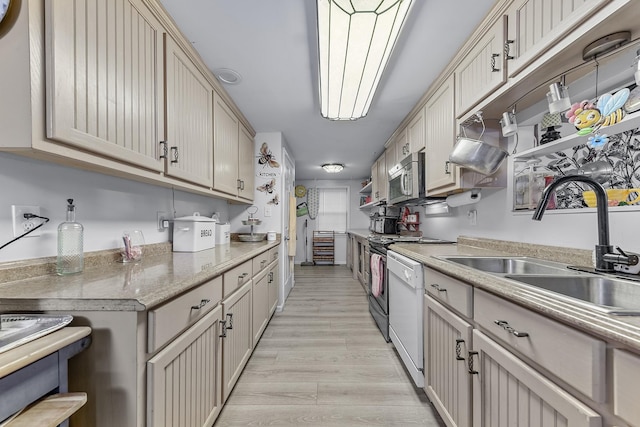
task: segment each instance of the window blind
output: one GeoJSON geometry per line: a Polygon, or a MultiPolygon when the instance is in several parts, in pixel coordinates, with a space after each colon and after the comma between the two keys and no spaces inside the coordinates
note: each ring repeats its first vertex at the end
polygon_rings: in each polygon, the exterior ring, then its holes
{"type": "Polygon", "coordinates": [[[348,207],[347,198],[347,188],[319,188],[319,208],[317,220],[317,229],[321,231],[325,231],[346,232],[347,228],[348,207]]]}

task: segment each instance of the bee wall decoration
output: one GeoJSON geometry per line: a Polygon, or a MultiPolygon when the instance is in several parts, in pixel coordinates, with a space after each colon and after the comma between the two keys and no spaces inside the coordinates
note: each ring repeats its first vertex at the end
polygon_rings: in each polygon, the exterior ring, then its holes
{"type": "Polygon", "coordinates": [[[279,198],[278,194],[275,194],[275,195],[272,199],[267,202],[267,204],[274,205],[279,205],[279,198]]]}
{"type": "Polygon", "coordinates": [[[263,165],[265,168],[267,165],[272,168],[279,168],[280,164],[276,161],[275,157],[269,148],[267,143],[263,142],[261,146],[259,155],[257,156],[258,160],[258,164],[263,165]]]}
{"type": "Polygon", "coordinates": [[[622,108],[629,96],[630,92],[628,88],[624,88],[612,95],[608,93],[604,94],[600,97],[595,105],[586,100],[579,103],[575,103],[572,107],[565,115],[569,120],[578,130],[578,135],[587,135],[591,133],[596,132],[602,127],[611,126],[621,121],[624,116],[624,112],[622,108]]]}
{"type": "Polygon", "coordinates": [[[257,190],[262,192],[271,194],[274,191],[276,182],[275,179],[271,179],[271,180],[262,185],[258,186],[257,190]]]}

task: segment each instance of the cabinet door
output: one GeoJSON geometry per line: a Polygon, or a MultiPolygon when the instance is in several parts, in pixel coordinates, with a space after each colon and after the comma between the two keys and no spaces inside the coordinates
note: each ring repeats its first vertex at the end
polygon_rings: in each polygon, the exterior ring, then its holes
{"type": "Polygon", "coordinates": [[[380,158],[379,157],[377,170],[378,174],[378,201],[386,200],[387,196],[388,178],[388,172],[389,166],[386,161],[386,155],[384,152],[380,158]]]}
{"type": "Polygon", "coordinates": [[[268,295],[269,315],[269,319],[276,310],[278,302],[279,284],[279,266],[277,260],[272,266],[269,271],[268,276],[268,295]]]}
{"type": "Polygon", "coordinates": [[[372,202],[374,202],[378,201],[379,195],[379,188],[378,173],[378,160],[376,160],[373,164],[371,170],[372,187],[371,188],[371,198],[372,202]]]}
{"type": "Polygon", "coordinates": [[[252,300],[252,323],[253,345],[254,349],[260,339],[268,322],[268,312],[270,308],[269,303],[269,277],[268,272],[264,271],[253,279],[252,300]]]}
{"type": "Polygon", "coordinates": [[[76,147],[156,171],[164,171],[164,163],[160,157],[159,142],[164,139],[164,106],[163,29],[160,23],[146,7],[142,0],[123,0],[101,1],[86,0],[82,1],[44,1],[46,9],[47,41],[46,45],[47,137],[76,147]]]}
{"type": "Polygon", "coordinates": [[[254,197],[254,183],[255,179],[254,166],[255,159],[254,150],[254,138],[244,126],[240,124],[238,151],[238,196],[249,201],[253,201],[254,197]]]}
{"type": "Polygon", "coordinates": [[[226,336],[223,340],[223,380],[222,384],[223,402],[227,399],[230,393],[238,379],[251,354],[253,347],[252,320],[252,281],[249,281],[229,297],[223,301],[223,312],[226,329],[226,336]]]}
{"type": "Polygon", "coordinates": [[[406,143],[406,155],[425,149],[425,108],[422,108],[416,115],[409,124],[407,130],[408,139],[406,143]]]}
{"type": "Polygon", "coordinates": [[[602,425],[601,416],[539,373],[482,333],[474,329],[473,336],[473,346],[476,353],[472,355],[477,373],[473,375],[473,427],[496,427],[529,426],[552,427],[560,426],[571,427],[593,427],[602,425]]]}
{"type": "Polygon", "coordinates": [[[233,112],[227,105],[223,99],[216,93],[214,99],[214,178],[213,183],[214,189],[233,195],[238,195],[238,163],[239,121],[233,112]]]}
{"type": "Polygon", "coordinates": [[[425,295],[424,338],[425,372],[425,391],[443,419],[448,426],[471,427],[471,376],[468,371],[467,360],[468,352],[471,348],[472,326],[436,301],[432,297],[425,295]]]}
{"type": "Polygon", "coordinates": [[[507,54],[507,64],[509,77],[515,75],[541,55],[557,41],[611,0],[552,1],[548,0],[515,0],[507,10],[508,22],[508,34],[505,46],[507,54]]]}
{"type": "Polygon", "coordinates": [[[220,371],[221,373],[220,330],[220,321],[222,317],[222,307],[218,306],[147,362],[147,425],[159,427],[168,426],[182,427],[201,426],[211,426],[220,411],[222,405],[220,371]]]}
{"type": "Polygon", "coordinates": [[[425,106],[426,148],[426,184],[427,192],[443,187],[458,183],[459,170],[449,163],[449,156],[455,143],[455,121],[454,98],[454,77],[450,76],[436,92],[430,97],[425,106]]]}
{"type": "Polygon", "coordinates": [[[190,182],[210,187],[213,181],[212,159],[213,117],[213,88],[189,58],[180,48],[171,37],[165,36],[166,46],[167,130],[166,142],[168,151],[167,156],[167,174],[190,182]]]}
{"type": "Polygon", "coordinates": [[[385,151],[386,161],[389,170],[407,156],[410,152],[408,148],[408,128],[404,128],[400,133],[395,139],[394,144],[394,149],[389,156],[389,151],[385,151]]]}
{"type": "Polygon", "coordinates": [[[503,84],[506,80],[506,73],[504,55],[503,51],[506,27],[505,22],[506,18],[501,17],[479,41],[455,70],[456,82],[456,97],[455,110],[458,117],[463,115],[488,94],[503,84]]]}

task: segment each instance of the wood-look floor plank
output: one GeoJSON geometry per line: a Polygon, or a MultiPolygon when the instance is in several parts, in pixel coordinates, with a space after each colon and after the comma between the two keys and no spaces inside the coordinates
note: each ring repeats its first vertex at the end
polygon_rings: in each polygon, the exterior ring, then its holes
{"type": "Polygon", "coordinates": [[[353,280],[351,271],[343,266],[323,267],[295,267],[295,285],[287,299],[284,310],[274,315],[217,420],[214,426],[309,426],[344,427],[367,426],[443,426],[422,390],[415,387],[392,344],[385,342],[369,312],[366,292],[358,281],[353,280]]]}
{"type": "Polygon", "coordinates": [[[305,426],[324,427],[354,427],[358,426],[367,427],[375,426],[392,427],[405,427],[409,426],[436,427],[440,426],[430,407],[426,405],[406,406],[354,406],[314,405],[225,405],[215,426],[222,427],[261,426],[286,426],[301,427],[305,426]]]}

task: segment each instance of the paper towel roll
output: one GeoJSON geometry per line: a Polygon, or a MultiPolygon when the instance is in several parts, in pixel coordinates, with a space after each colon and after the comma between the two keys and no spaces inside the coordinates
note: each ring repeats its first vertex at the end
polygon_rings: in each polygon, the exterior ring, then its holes
{"type": "Polygon", "coordinates": [[[457,194],[449,196],[445,199],[447,204],[452,207],[456,207],[464,205],[473,204],[479,202],[481,198],[481,194],[479,190],[470,190],[457,194]]]}

